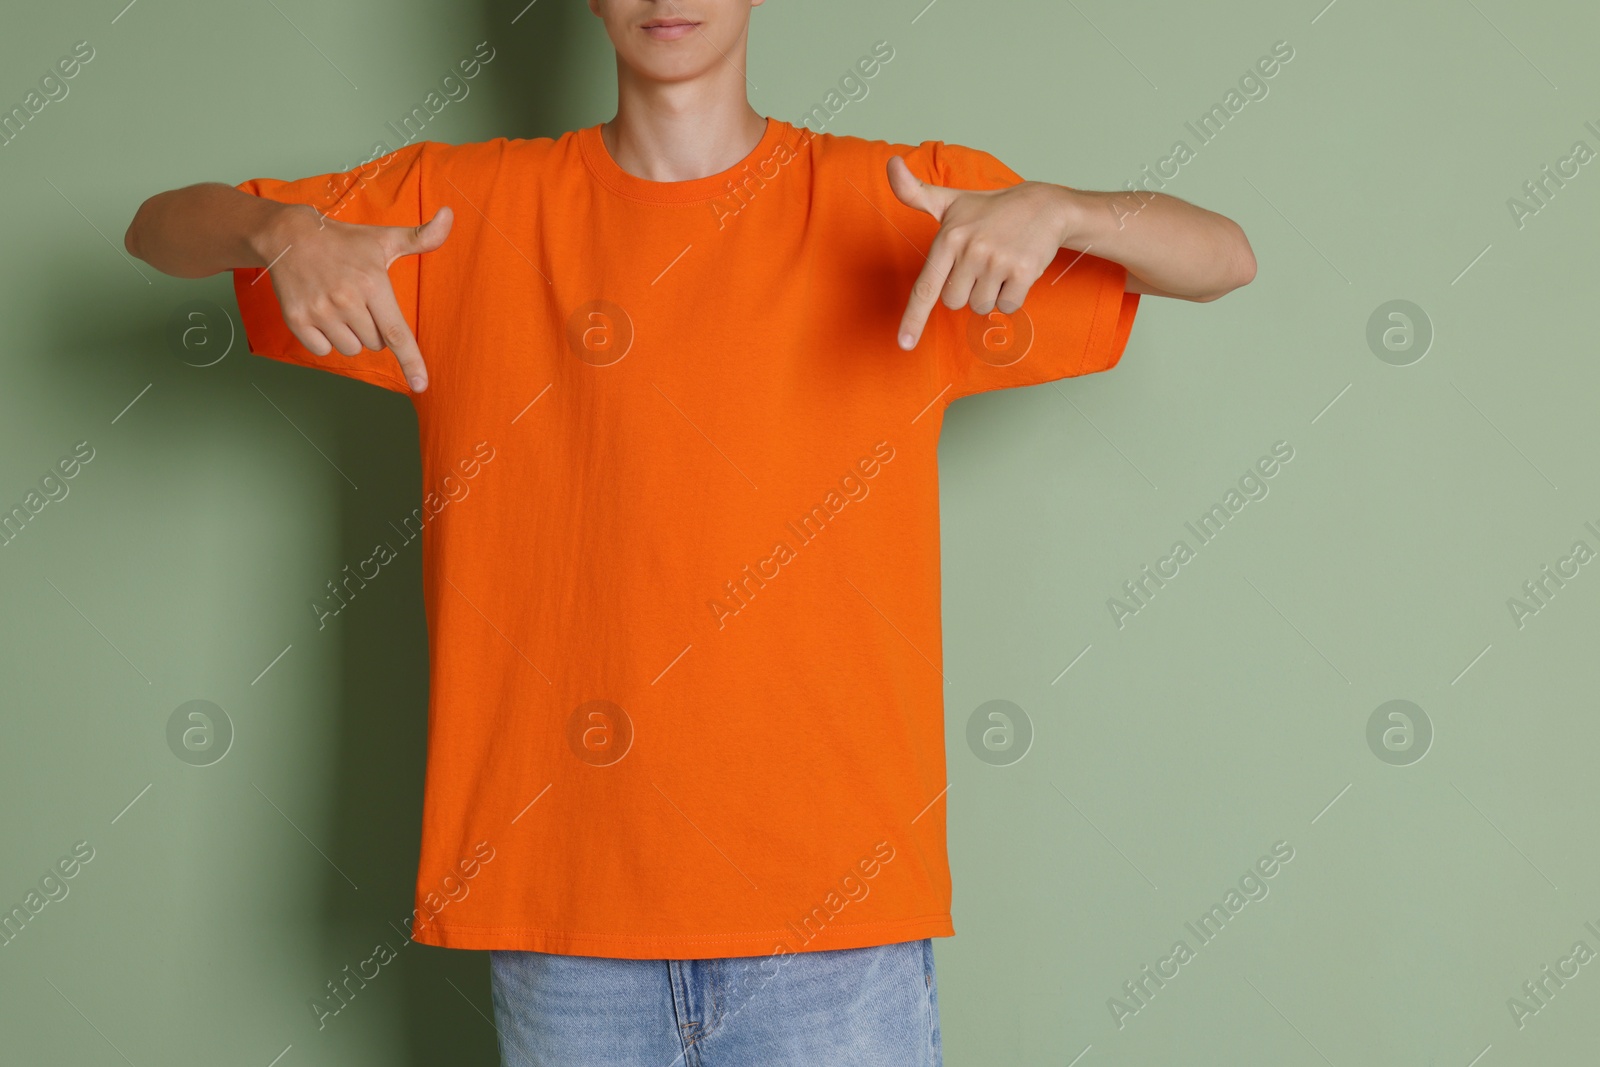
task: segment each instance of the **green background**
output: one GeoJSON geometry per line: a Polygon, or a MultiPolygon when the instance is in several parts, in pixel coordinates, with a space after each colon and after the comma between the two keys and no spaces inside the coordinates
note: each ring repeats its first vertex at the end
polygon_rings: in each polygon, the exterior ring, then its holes
{"type": "MultiPolygon", "coordinates": [[[[796,122],[879,39],[897,55],[828,129],[907,143],[933,138],[988,149],[1029,178],[1117,189],[1184,139],[1196,153],[1164,190],[1240,221],[1260,261],[1255,283],[1210,305],[1145,297],[1127,352],[1113,373],[965,399],[950,409],[942,442],[949,811],[958,937],[936,942],[948,1064],[1537,1065],[1591,1061],[1600,1042],[1600,962],[1590,962],[1519,1028],[1506,1002],[1581,941],[1600,951],[1600,873],[1595,830],[1600,563],[1589,563],[1520,628],[1506,602],[1580,540],[1600,550],[1593,322],[1600,163],[1588,164],[1519,228],[1506,201],[1600,126],[1596,7],[1575,2],[1231,3],[774,0],[755,14],[750,73],[757,110],[796,122]],[[1106,602],[1160,557],[1279,440],[1294,459],[1121,628],[1106,602]],[[1368,318],[1397,298],[1418,304],[1435,334],[1424,358],[1396,367],[1368,347],[1368,318]],[[1186,129],[1281,40],[1296,54],[1209,145],[1186,129]],[[1203,948],[1187,929],[1281,840],[1295,855],[1203,948]],[[1035,735],[1023,758],[968,747],[968,717],[997,698],[1020,706],[1035,735]],[[1373,711],[1395,698],[1419,705],[1434,736],[1385,761],[1367,739],[1373,711]],[[1196,955],[1120,1027],[1107,1003],[1182,937],[1196,955]]],[[[409,914],[418,839],[427,670],[418,555],[410,548],[324,632],[305,602],[420,496],[415,415],[402,396],[235,351],[213,367],[191,367],[166,342],[168,318],[198,296],[235,309],[226,276],[183,282],[126,259],[120,236],[146,195],[192,181],[304,176],[352,166],[480,40],[497,58],[427,129],[434,141],[549,135],[610,117],[616,89],[601,27],[576,0],[498,3],[271,0],[74,0],[10,11],[0,42],[0,103],[9,109],[79,39],[97,55],[1,155],[0,507],[11,508],[81,439],[96,456],[1,555],[0,906],[8,910],[79,839],[96,855],[0,956],[0,1060],[34,1064],[492,1064],[486,956],[412,945],[320,1032],[306,1002],[409,914]],[[167,718],[193,698],[220,704],[237,734],[220,763],[189,767],[167,747],[167,718]]]]}

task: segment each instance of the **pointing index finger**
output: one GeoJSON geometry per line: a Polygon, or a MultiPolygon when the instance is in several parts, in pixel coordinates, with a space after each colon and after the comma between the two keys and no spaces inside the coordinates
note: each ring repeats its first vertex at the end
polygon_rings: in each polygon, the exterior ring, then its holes
{"type": "Polygon", "coordinates": [[[901,348],[908,351],[916,347],[934,307],[953,267],[956,258],[942,230],[934,239],[924,267],[914,285],[900,326],[899,341],[901,348]]]}
{"type": "Polygon", "coordinates": [[[414,392],[421,392],[427,387],[428,377],[422,354],[406,321],[390,286],[385,285],[369,307],[374,322],[386,346],[396,358],[405,377],[414,392]]]}

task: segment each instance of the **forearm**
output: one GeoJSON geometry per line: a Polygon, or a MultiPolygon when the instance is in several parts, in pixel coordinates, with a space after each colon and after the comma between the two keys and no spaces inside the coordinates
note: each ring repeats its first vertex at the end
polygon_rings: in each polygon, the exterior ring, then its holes
{"type": "Polygon", "coordinates": [[[1197,301],[1211,301],[1254,279],[1256,262],[1244,231],[1229,218],[1165,194],[1146,192],[1098,192],[1059,187],[1064,221],[1062,247],[1083,251],[1124,265],[1130,276],[1130,291],[1147,291],[1197,301]],[[1133,278],[1145,283],[1141,288],[1132,284],[1133,278]]]}
{"type": "Polygon", "coordinates": [[[225,184],[211,181],[155,194],[140,206],[124,237],[128,252],[166,274],[184,278],[201,278],[234,268],[266,266],[282,249],[284,242],[279,235],[291,213],[313,210],[301,205],[286,205],[252,195],[225,184]]]}

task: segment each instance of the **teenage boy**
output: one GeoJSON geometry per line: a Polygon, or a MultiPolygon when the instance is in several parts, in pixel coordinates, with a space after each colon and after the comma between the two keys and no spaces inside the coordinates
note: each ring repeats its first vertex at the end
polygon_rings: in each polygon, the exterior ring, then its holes
{"type": "Polygon", "coordinates": [[[230,269],[251,351],[406,392],[420,421],[425,606],[430,642],[429,744],[413,938],[429,945],[488,950],[502,1055],[508,1064],[939,1064],[940,1046],[931,938],[953,935],[946,847],[936,448],[944,409],[959,396],[1109,370],[1122,354],[1142,294],[1206,302],[1252,280],[1255,259],[1238,225],[1165,194],[1092,192],[1022,179],[987,153],[933,140],[914,146],[813,132],[755,112],[746,98],[746,44],[753,0],[588,0],[615,46],[620,100],[613,120],[552,138],[410,143],[343,174],[190,186],[151,197],[128,228],[127,249],[167,274],[197,278],[230,269]]]}

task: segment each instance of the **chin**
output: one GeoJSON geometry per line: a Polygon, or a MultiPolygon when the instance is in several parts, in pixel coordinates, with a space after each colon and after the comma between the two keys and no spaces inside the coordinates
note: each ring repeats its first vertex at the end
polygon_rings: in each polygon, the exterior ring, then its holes
{"type": "Polygon", "coordinates": [[[709,65],[704,56],[685,49],[674,55],[675,49],[652,46],[628,57],[628,65],[634,73],[650,81],[667,83],[693,80],[705,73],[709,65]]]}
{"type": "Polygon", "coordinates": [[[636,72],[651,80],[668,82],[688,80],[704,74],[714,63],[722,62],[721,56],[699,32],[678,39],[658,40],[641,33],[630,42],[626,52],[627,64],[636,72]]]}

